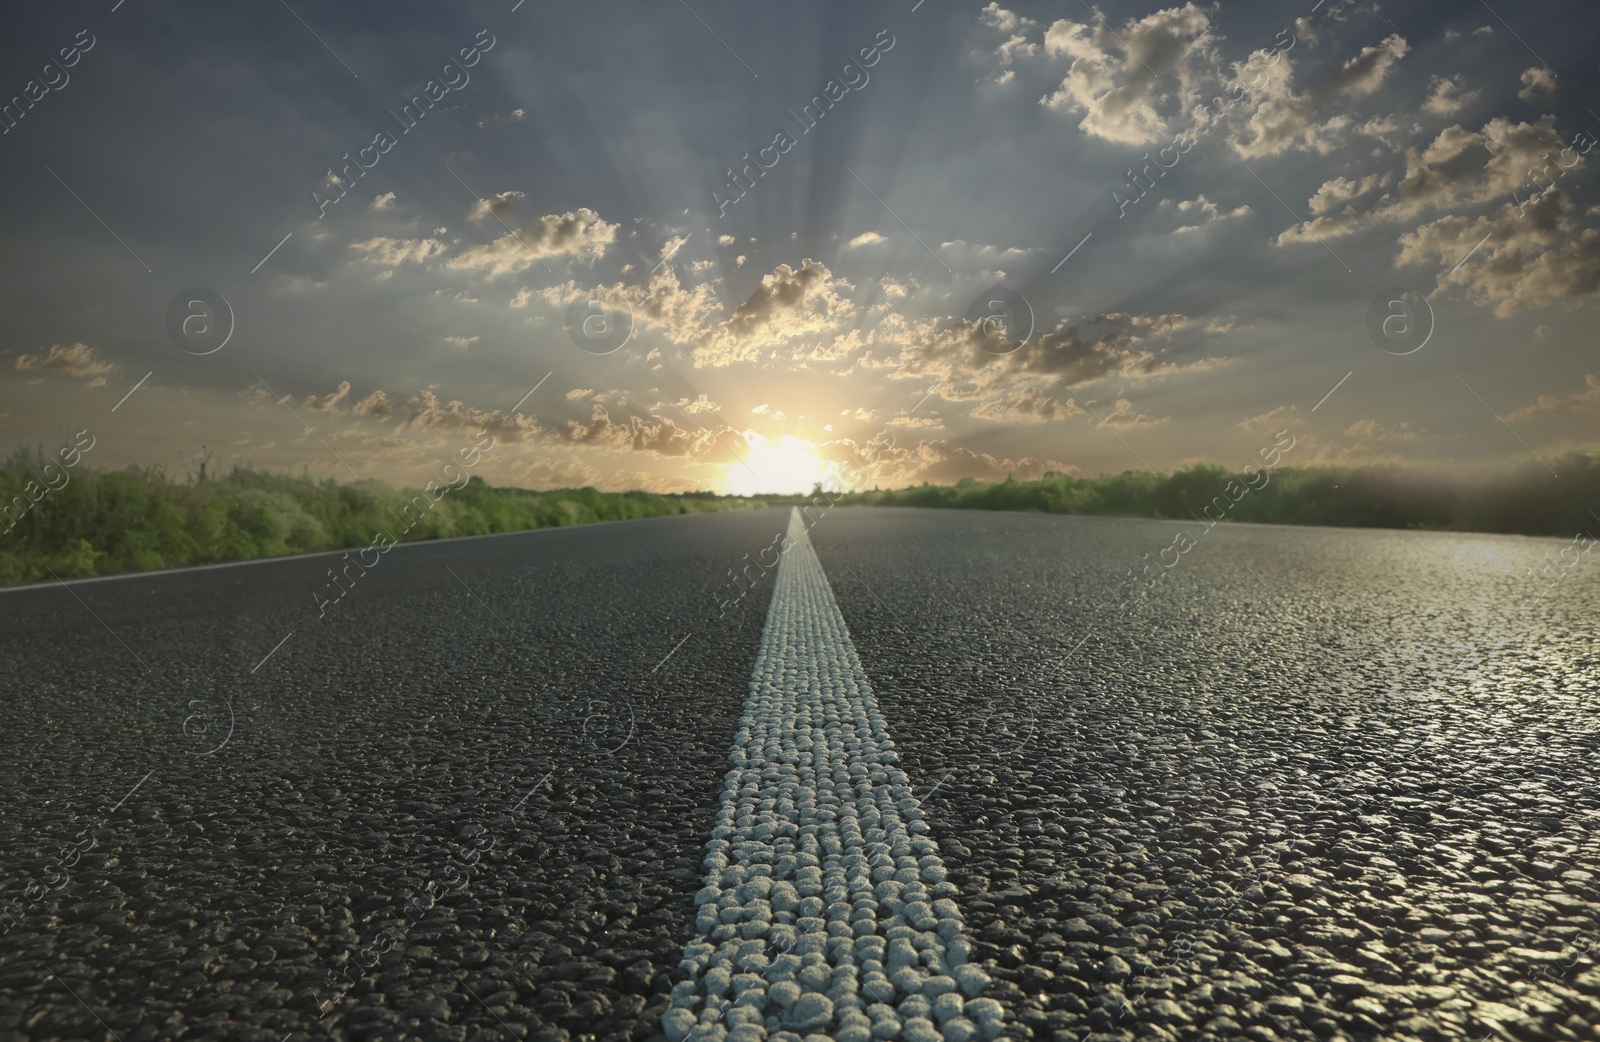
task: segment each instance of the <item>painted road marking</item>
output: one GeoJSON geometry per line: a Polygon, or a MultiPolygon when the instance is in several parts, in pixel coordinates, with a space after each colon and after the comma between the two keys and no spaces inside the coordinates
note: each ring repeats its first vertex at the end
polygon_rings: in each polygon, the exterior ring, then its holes
{"type": "Polygon", "coordinates": [[[796,509],[791,521],[741,723],[733,745],[722,804],[706,850],[707,885],[696,895],[698,938],[686,945],[682,966],[691,976],[673,989],[674,1008],[663,1017],[663,1029],[673,1042],[743,1042],[770,1038],[793,1042],[813,1033],[844,1042],[890,1037],[909,1040],[994,1039],[1003,1029],[1002,1008],[996,1000],[979,997],[989,978],[968,961],[970,950],[952,885],[897,755],[830,586],[796,509]]]}

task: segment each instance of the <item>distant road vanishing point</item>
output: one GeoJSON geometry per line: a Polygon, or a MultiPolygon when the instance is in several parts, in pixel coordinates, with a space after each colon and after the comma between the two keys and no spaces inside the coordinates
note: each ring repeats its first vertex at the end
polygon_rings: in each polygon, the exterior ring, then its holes
{"type": "Polygon", "coordinates": [[[900,769],[872,692],[798,508],[793,509],[749,693],[709,850],[707,886],[695,896],[701,935],[684,953],[693,976],[674,990],[675,1007],[662,1022],[669,1038],[757,1039],[794,1032],[817,1032],[844,1042],[870,1042],[871,1038],[997,1038],[1004,1027],[999,1003],[978,997],[990,978],[972,963],[952,885],[909,782],[900,769]]]}

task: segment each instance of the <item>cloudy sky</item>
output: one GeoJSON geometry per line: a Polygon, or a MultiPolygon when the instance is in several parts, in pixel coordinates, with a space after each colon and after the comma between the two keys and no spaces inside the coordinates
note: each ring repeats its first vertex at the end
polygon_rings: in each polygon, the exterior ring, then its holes
{"type": "Polygon", "coordinates": [[[841,3],[756,6],[719,0],[656,3],[180,2],[70,0],[34,10],[0,44],[10,104],[0,122],[4,277],[0,279],[0,442],[53,445],[89,429],[97,465],[159,464],[180,475],[196,458],[418,484],[485,428],[498,440],[478,471],[496,484],[776,491],[809,484],[886,431],[894,445],[867,453],[869,485],[1170,468],[1201,460],[1240,464],[1289,429],[1296,463],[1401,460],[1450,468],[1525,462],[1596,444],[1600,364],[1595,348],[1600,84],[1593,13],[1582,3],[1233,3],[841,3]]]}

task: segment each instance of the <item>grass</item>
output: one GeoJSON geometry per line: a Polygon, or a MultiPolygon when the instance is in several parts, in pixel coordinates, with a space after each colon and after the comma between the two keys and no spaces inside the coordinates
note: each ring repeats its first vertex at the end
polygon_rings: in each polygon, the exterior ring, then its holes
{"type": "Polygon", "coordinates": [[[1126,516],[1187,520],[1195,518],[1264,523],[1573,536],[1600,532],[1600,456],[1579,452],[1552,461],[1555,474],[1539,463],[1474,477],[1453,477],[1428,471],[1395,467],[1276,467],[1264,481],[1259,470],[1249,477],[1210,463],[1168,473],[1133,471],[1087,478],[1051,473],[1039,480],[987,483],[969,479],[954,484],[848,493],[842,496],[771,497],[773,504],[900,506],[1126,516]]]}
{"type": "MultiPolygon", "coordinates": [[[[600,492],[590,488],[538,491],[493,487],[475,476],[458,488],[400,489],[372,479],[345,484],[237,467],[226,474],[173,481],[160,467],[97,470],[84,463],[65,469],[38,450],[19,450],[0,463],[0,585],[131,572],[366,546],[379,537],[404,542],[664,515],[748,509],[788,503],[827,505],[831,496],[739,498],[705,493],[600,492]]],[[[841,505],[955,508],[1315,525],[1468,531],[1567,536],[1600,533],[1600,456],[1577,452],[1553,461],[1558,478],[1540,464],[1469,478],[1394,467],[1277,467],[1263,484],[1260,470],[1249,477],[1216,465],[1198,465],[1167,474],[1137,471],[1083,478],[1051,473],[1036,481],[978,482],[849,493],[833,501],[841,505]]]]}
{"type": "Polygon", "coordinates": [[[0,586],[52,579],[95,576],[367,546],[379,535],[403,542],[665,515],[748,509],[767,505],[761,500],[696,493],[666,495],[642,492],[605,493],[589,488],[537,491],[492,487],[476,476],[457,488],[399,489],[374,479],[345,484],[237,467],[223,476],[174,481],[160,467],[97,470],[82,462],[67,470],[38,450],[19,450],[0,463],[0,586]]]}

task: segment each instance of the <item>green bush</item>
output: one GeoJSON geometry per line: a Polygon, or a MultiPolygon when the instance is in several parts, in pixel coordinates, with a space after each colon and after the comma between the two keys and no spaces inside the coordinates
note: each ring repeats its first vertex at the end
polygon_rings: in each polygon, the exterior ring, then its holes
{"type": "MultiPolygon", "coordinates": [[[[837,499],[837,505],[903,506],[1128,516],[1188,520],[1221,495],[1228,504],[1224,520],[1266,523],[1498,532],[1537,535],[1600,535],[1600,457],[1578,451],[1552,463],[1558,479],[1538,463],[1468,478],[1392,466],[1275,468],[1266,483],[1232,501],[1224,492],[1230,481],[1245,482],[1245,476],[1215,464],[1199,464],[1169,474],[1138,470],[1083,478],[1050,472],[1036,481],[987,483],[965,478],[953,486],[923,485],[901,489],[854,492],[837,499]]],[[[773,497],[774,504],[829,503],[819,487],[810,497],[773,497]]]]}
{"type": "Polygon", "coordinates": [[[766,505],[763,501],[703,494],[603,493],[591,488],[538,491],[493,488],[477,476],[437,500],[418,489],[399,489],[372,479],[348,484],[237,467],[224,476],[173,482],[159,466],[102,472],[83,463],[66,471],[71,480],[33,502],[26,492],[30,480],[42,484],[43,466],[50,461],[41,450],[18,450],[0,464],[0,509],[19,495],[24,509],[14,527],[0,519],[0,586],[60,578],[79,577],[368,546],[380,532],[400,542],[672,514],[747,509],[766,505]]]}

